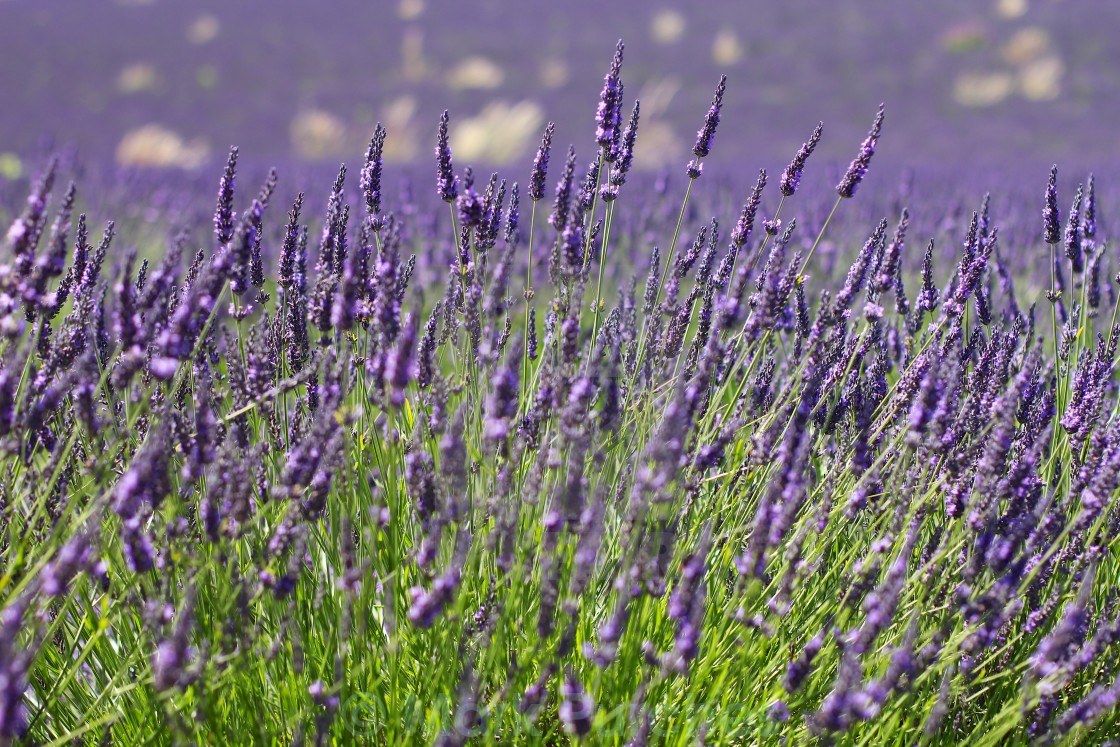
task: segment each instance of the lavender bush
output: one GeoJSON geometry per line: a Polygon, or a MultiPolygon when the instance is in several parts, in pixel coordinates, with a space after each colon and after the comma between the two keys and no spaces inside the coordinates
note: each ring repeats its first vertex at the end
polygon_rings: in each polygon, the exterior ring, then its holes
{"type": "Polygon", "coordinates": [[[12,210],[0,273],[0,739],[37,743],[246,743],[933,744],[1098,743],[1117,736],[1120,559],[1110,541],[1120,528],[1120,427],[1115,373],[1118,285],[1106,243],[1107,200],[1093,176],[1068,194],[1054,171],[1030,202],[974,194],[972,213],[947,189],[942,203],[906,204],[909,188],[874,186],[873,154],[890,127],[890,108],[868,113],[869,134],[834,180],[814,173],[813,152],[827,131],[818,125],[777,181],[764,171],[733,182],[704,177],[703,165],[720,151],[722,102],[737,95],[733,81],[719,79],[687,165],[655,179],[630,170],[641,136],[641,106],[627,98],[621,42],[587,121],[595,142],[582,151],[557,142],[549,125],[525,182],[477,172],[453,158],[446,112],[431,133],[437,173],[390,183],[382,153],[393,133],[378,126],[358,168],[341,167],[326,194],[283,195],[276,172],[246,180],[234,148],[206,209],[166,210],[116,225],[51,162],[12,210]],[[139,229],[196,218],[161,250],[139,229]]]}

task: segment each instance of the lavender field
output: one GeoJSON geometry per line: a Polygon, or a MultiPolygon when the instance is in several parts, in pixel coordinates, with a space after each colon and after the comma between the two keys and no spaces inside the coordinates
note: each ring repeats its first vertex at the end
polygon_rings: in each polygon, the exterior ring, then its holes
{"type": "Polygon", "coordinates": [[[455,3],[433,0],[338,3],[0,0],[0,602],[0,744],[1087,745],[1120,744],[1120,324],[1120,267],[1109,234],[1120,200],[1114,120],[1120,115],[1120,7],[1102,0],[784,3],[455,3]]]}

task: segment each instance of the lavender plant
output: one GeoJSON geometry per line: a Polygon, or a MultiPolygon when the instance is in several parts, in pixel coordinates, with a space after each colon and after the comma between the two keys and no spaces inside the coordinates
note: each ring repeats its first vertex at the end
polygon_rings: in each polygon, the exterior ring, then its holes
{"type": "Polygon", "coordinates": [[[547,126],[528,181],[529,227],[522,225],[518,183],[455,166],[445,111],[434,131],[436,188],[393,197],[381,154],[390,131],[376,127],[354,190],[340,168],[317,222],[304,192],[273,222],[274,172],[253,197],[231,149],[210,228],[176,235],[165,254],[124,247],[112,222],[95,248],[80,187],[57,194],[58,165],[48,164],[5,235],[0,296],[0,741],[142,743],[678,743],[1003,744],[1100,743],[1117,736],[1120,559],[1110,539],[1120,530],[1120,407],[1115,372],[1120,277],[1110,281],[1105,190],[1090,175],[1061,228],[1057,172],[1051,172],[1042,208],[977,200],[977,212],[901,204],[887,218],[857,207],[875,188],[869,165],[883,131],[883,108],[835,191],[808,164],[824,132],[820,124],[783,172],[772,208],[765,171],[743,185],[699,181],[734,83],[721,76],[674,203],[671,182],[630,172],[640,139],[637,101],[626,126],[621,42],[598,99],[590,169],[571,146],[558,174],[548,171],[556,128],[547,126]],[[1050,284],[1009,268],[1006,258],[1028,253],[1050,264],[1050,284]],[[1037,303],[1051,305],[1053,327],[1036,323],[1037,303]],[[535,216],[552,183],[549,221],[535,216]]]}

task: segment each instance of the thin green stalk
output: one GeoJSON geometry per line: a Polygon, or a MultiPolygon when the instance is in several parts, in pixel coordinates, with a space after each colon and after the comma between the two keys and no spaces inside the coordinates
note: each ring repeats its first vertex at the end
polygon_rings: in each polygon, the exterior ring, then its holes
{"type": "Polygon", "coordinates": [[[808,254],[804,259],[798,275],[804,275],[805,271],[826,231],[833,218],[837,212],[840,205],[844,199],[843,197],[838,197],[812,245],[808,254]]]}
{"type": "Polygon", "coordinates": [[[531,211],[525,287],[524,295],[525,303],[525,313],[522,358],[522,381],[528,383],[530,362],[529,355],[530,319],[534,293],[532,280],[533,270],[533,251],[535,235],[535,222],[538,204],[539,200],[533,200],[531,211]]]}
{"type": "Polygon", "coordinates": [[[605,159],[607,152],[607,148],[603,145],[597,157],[596,182],[592,198],[591,206],[588,215],[587,221],[584,225],[583,270],[586,271],[590,261],[591,230],[595,224],[595,216],[597,209],[599,188],[602,182],[603,174],[603,169],[607,164],[605,159]]]}
{"type": "MultiPolygon", "coordinates": [[[[1057,384],[1055,395],[1055,421],[1059,423],[1064,413],[1063,403],[1064,381],[1059,353],[1060,347],[1061,328],[1058,322],[1057,306],[1059,302],[1056,273],[1055,244],[1050,244],[1051,291],[1050,296],[1051,312],[1053,331],[1053,344],[1055,373],[1057,384]]],[[[1060,427],[1053,427],[1051,437],[1050,453],[1055,453],[1059,446],[1060,427]]]]}
{"type": "MultiPolygon", "coordinates": [[[[748,273],[752,272],[759,262],[772,235],[768,232],[766,232],[759,248],[748,267],[748,273]]],[[[779,220],[786,198],[787,197],[783,194],[780,199],[777,207],[772,218],[775,221],[779,220]]],[[[738,259],[738,252],[733,261],[732,270],[730,276],[733,280],[735,276],[735,264],[738,259]]]]}
{"type": "MultiPolygon", "coordinates": [[[[652,308],[651,315],[658,313],[657,310],[668,274],[672,271],[672,264],[675,257],[675,253],[695,178],[690,177],[687,186],[669,250],[659,281],[652,308]]],[[[641,339],[635,361],[635,375],[640,370],[649,340],[649,336],[652,332],[650,322],[648,318],[645,322],[641,339]]]]}
{"type": "Polygon", "coordinates": [[[588,365],[590,365],[598,332],[602,302],[602,282],[608,246],[608,241],[612,224],[615,202],[611,201],[607,208],[599,259],[598,275],[596,287],[596,297],[594,307],[594,317],[589,349],[588,365]]]}

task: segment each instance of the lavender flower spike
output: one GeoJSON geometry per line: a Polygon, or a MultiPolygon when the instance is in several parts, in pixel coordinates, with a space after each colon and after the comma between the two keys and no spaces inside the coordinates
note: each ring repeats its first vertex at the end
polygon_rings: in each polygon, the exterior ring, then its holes
{"type": "Polygon", "coordinates": [[[693,154],[699,158],[705,157],[710,154],[711,145],[715,132],[720,120],[720,111],[727,81],[727,76],[722,74],[716,88],[711,106],[705,118],[703,126],[697,133],[697,139],[693,149],[693,154]]]}
{"type": "Polygon", "coordinates": [[[760,169],[756,184],[747,202],[743,207],[740,217],[731,235],[731,243],[738,249],[747,243],[753,230],[754,224],[762,193],[767,181],[767,173],[764,169],[760,169]]]}
{"type": "Polygon", "coordinates": [[[595,709],[595,703],[572,672],[568,672],[561,686],[561,701],[558,709],[561,722],[568,732],[581,736],[588,734],[591,730],[595,709]]]}
{"type": "Polygon", "coordinates": [[[1080,272],[1084,267],[1082,248],[1081,233],[1082,229],[1081,220],[1081,211],[1084,191],[1083,187],[1079,185],[1069,212],[1064,241],[1065,255],[1070,261],[1073,272],[1080,272]]]}
{"type": "Polygon", "coordinates": [[[610,176],[610,186],[621,187],[625,182],[626,176],[632,165],[640,114],[640,102],[635,100],[629,120],[618,145],[613,159],[616,165],[610,176]]]}
{"type": "Polygon", "coordinates": [[[368,214],[372,228],[377,232],[383,226],[383,222],[380,218],[382,197],[381,188],[384,144],[387,132],[381,123],[377,123],[374,133],[368,147],[366,157],[366,163],[360,175],[360,186],[365,196],[368,214]]]}
{"type": "Polygon", "coordinates": [[[784,171],[780,183],[780,191],[783,196],[792,196],[798,187],[806,161],[815,149],[823,133],[823,122],[819,122],[809,140],[804,144],[784,171]]]}
{"type": "Polygon", "coordinates": [[[278,286],[286,290],[292,289],[295,284],[297,257],[297,251],[300,233],[300,215],[304,199],[304,193],[300,192],[295,199],[292,207],[288,214],[288,220],[280,253],[278,286]]]}
{"type": "Polygon", "coordinates": [[[517,414],[519,385],[518,376],[522,351],[520,340],[515,340],[505,365],[496,373],[491,382],[491,391],[487,402],[484,429],[486,439],[492,442],[503,442],[510,431],[511,420],[517,414]]]}
{"type": "Polygon", "coordinates": [[[530,178],[528,194],[531,200],[536,202],[544,198],[545,186],[550,156],[551,143],[555,129],[555,123],[549,122],[546,127],[541,142],[534,160],[533,167],[530,178]]]}
{"type": "Polygon", "coordinates": [[[454,173],[451,152],[448,143],[448,131],[449,113],[446,109],[441,116],[438,134],[436,153],[438,161],[437,182],[437,193],[444,202],[453,203],[458,195],[458,180],[454,173]]]}
{"type": "Polygon", "coordinates": [[[1085,195],[1082,233],[1084,238],[1089,239],[1095,238],[1097,230],[1096,209],[1096,201],[1094,181],[1094,175],[1090,174],[1088,178],[1087,187],[1085,195]]]}
{"type": "Polygon", "coordinates": [[[1044,223],[1044,239],[1047,244],[1056,244],[1061,240],[1060,215],[1057,203],[1056,181],[1057,177],[1057,167],[1055,164],[1051,170],[1045,194],[1045,204],[1043,213],[1044,223]]]}
{"type": "Polygon", "coordinates": [[[224,245],[229,243],[233,236],[234,228],[234,216],[232,207],[236,168],[239,149],[234,145],[230,150],[226,167],[220,182],[216,209],[214,217],[214,225],[219,244],[224,245]]]}
{"type": "Polygon", "coordinates": [[[850,164],[847,171],[836,188],[839,195],[844,198],[849,198],[853,197],[866,172],[878,142],[884,117],[885,105],[881,104],[870,131],[867,137],[863,142],[856,158],[850,164]]]}
{"type": "Polygon", "coordinates": [[[617,129],[620,123],[619,109],[621,105],[620,74],[624,45],[619,39],[609,72],[605,77],[596,114],[596,140],[600,147],[605,148],[612,146],[616,139],[617,129]]]}
{"type": "Polygon", "coordinates": [[[23,623],[23,618],[27,603],[21,600],[9,603],[0,616],[0,633],[4,634],[0,642],[0,741],[5,742],[24,736],[28,725],[28,710],[23,699],[28,686],[28,673],[31,668],[34,652],[20,648],[17,642],[17,635],[23,623]]]}

